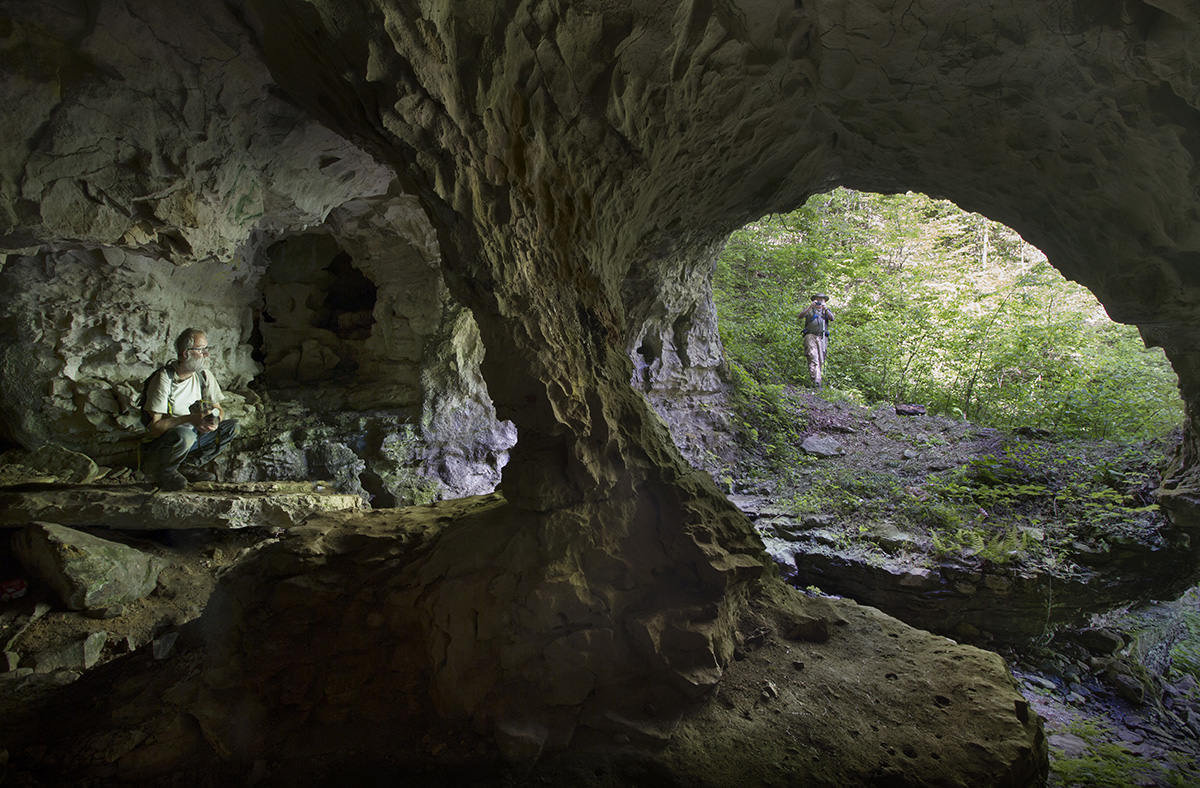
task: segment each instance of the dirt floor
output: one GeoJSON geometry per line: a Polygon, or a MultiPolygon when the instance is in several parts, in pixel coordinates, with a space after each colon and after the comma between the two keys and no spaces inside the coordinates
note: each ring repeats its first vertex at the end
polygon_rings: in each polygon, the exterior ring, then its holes
{"type": "MultiPolygon", "coordinates": [[[[55,742],[76,735],[96,748],[110,747],[115,756],[125,749],[121,741],[97,740],[93,732],[114,729],[109,709],[88,710],[92,698],[121,693],[163,692],[198,671],[204,648],[186,626],[202,612],[220,571],[245,551],[275,539],[273,532],[249,530],[123,536],[122,541],[169,559],[156,592],[111,619],[94,619],[66,610],[35,579],[26,597],[0,606],[0,616],[29,615],[39,606],[50,607],[9,646],[23,656],[56,651],[97,631],[108,633],[99,664],[86,672],[64,669],[45,674],[22,670],[0,674],[0,720],[21,720],[20,730],[5,730],[6,748],[0,758],[13,761],[3,786],[45,786],[38,769],[38,755],[53,756],[55,742]],[[131,687],[129,676],[143,671],[159,688],[131,687]]],[[[1086,675],[1069,685],[1053,662],[1039,669],[1051,654],[1025,655],[1015,652],[1004,655],[1033,709],[1042,717],[1054,760],[1081,764],[1102,775],[1117,768],[1113,782],[1063,781],[1052,773],[1049,785],[1091,785],[1200,786],[1200,740],[1156,699],[1144,706],[1132,706],[1100,679],[1086,675]]],[[[407,785],[549,786],[685,785],[662,772],[662,758],[643,758],[635,747],[617,758],[609,748],[569,759],[548,759],[528,773],[499,762],[491,743],[465,732],[425,737],[425,746],[387,763],[347,761],[339,756],[317,757],[299,766],[283,762],[225,765],[204,778],[180,775],[154,785],[341,785],[351,778],[364,785],[390,785],[402,773],[407,785]],[[495,765],[480,771],[480,752],[495,765]]],[[[821,736],[810,729],[818,712],[776,697],[798,682],[813,681],[821,649],[786,641],[768,628],[745,625],[747,639],[717,696],[723,710],[739,715],[761,745],[776,748],[787,759],[813,757],[821,736]]],[[[110,770],[90,773],[80,785],[126,784],[114,761],[110,770]]],[[[837,697],[845,693],[835,677],[825,677],[826,684],[807,689],[837,697]]],[[[765,763],[757,784],[770,784],[770,763],[765,763]]]]}
{"type": "MultiPolygon", "coordinates": [[[[17,669],[0,674],[0,714],[5,716],[46,688],[78,678],[82,671],[71,667],[49,673],[38,670],[38,658],[61,653],[96,633],[103,633],[107,640],[94,667],[142,649],[152,652],[156,642],[161,656],[181,627],[199,617],[214,590],[219,572],[250,549],[277,538],[275,532],[260,529],[173,531],[160,531],[134,534],[98,528],[85,530],[99,537],[116,541],[166,559],[168,564],[159,576],[157,588],[151,595],[108,612],[111,617],[94,617],[66,608],[54,590],[35,576],[24,573],[29,588],[23,597],[0,603],[0,630],[7,650],[17,656],[17,669]]],[[[18,567],[11,554],[11,529],[6,529],[0,542],[0,558],[12,575],[18,567]]]]}
{"type": "MultiPolygon", "coordinates": [[[[179,633],[172,650],[156,654],[153,640],[130,654],[117,654],[79,676],[65,670],[13,685],[20,691],[0,695],[0,731],[7,746],[5,786],[77,785],[98,788],[139,782],[156,785],[201,786],[253,785],[262,787],[363,785],[614,788],[625,786],[697,788],[729,785],[788,786],[915,785],[903,775],[914,766],[923,774],[972,775],[978,778],[946,785],[991,785],[1000,766],[1012,767],[1007,747],[1015,725],[1011,710],[994,718],[999,728],[973,718],[972,688],[983,675],[1002,679],[997,660],[982,651],[943,657],[944,644],[870,609],[832,602],[845,615],[835,636],[824,643],[788,637],[767,608],[749,608],[740,623],[741,642],[711,702],[656,712],[656,723],[642,726],[636,739],[580,740],[569,754],[549,756],[528,765],[501,762],[491,739],[443,726],[379,732],[392,742],[387,760],[358,758],[354,738],[316,740],[306,755],[244,763],[224,762],[205,747],[193,720],[146,710],[165,705],[197,674],[204,656],[203,640],[192,624],[161,626],[157,634],[179,633]]],[[[213,544],[171,546],[175,563],[193,562],[196,582],[190,592],[154,596],[125,625],[143,627],[182,613],[204,597],[213,544]]],[[[49,615],[27,643],[54,646],[60,641],[63,619],[49,615]]],[[[222,535],[222,555],[233,553],[253,534],[222,535]]],[[[1025,785],[1035,761],[1026,759],[1004,784],[1025,785]]],[[[637,704],[679,703],[664,697],[638,697],[637,704]]]]}

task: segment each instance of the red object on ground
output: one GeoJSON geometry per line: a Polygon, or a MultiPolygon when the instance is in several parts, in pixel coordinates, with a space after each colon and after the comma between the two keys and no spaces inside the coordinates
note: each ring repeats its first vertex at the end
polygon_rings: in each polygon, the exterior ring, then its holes
{"type": "Polygon", "coordinates": [[[20,578],[16,578],[0,582],[0,601],[10,601],[24,596],[28,587],[26,581],[20,578]]]}

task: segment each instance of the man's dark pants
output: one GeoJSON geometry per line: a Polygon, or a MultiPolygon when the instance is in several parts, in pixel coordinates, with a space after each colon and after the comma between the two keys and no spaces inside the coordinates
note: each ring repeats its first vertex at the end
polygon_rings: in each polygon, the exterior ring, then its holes
{"type": "Polygon", "coordinates": [[[240,432],[237,420],[223,420],[215,431],[199,434],[192,424],[179,425],[167,430],[161,435],[143,445],[141,467],[144,474],[151,479],[157,479],[164,473],[177,470],[181,464],[198,468],[215,458],[221,449],[232,441],[240,432]]]}

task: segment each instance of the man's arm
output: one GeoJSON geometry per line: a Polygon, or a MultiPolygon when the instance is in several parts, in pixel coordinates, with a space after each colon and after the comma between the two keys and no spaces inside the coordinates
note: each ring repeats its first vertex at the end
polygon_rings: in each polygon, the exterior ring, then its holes
{"type": "Polygon", "coordinates": [[[171,428],[185,424],[190,424],[198,428],[202,427],[203,414],[197,412],[179,416],[168,416],[164,414],[152,411],[146,411],[151,419],[147,427],[148,432],[151,438],[157,438],[171,428]]]}

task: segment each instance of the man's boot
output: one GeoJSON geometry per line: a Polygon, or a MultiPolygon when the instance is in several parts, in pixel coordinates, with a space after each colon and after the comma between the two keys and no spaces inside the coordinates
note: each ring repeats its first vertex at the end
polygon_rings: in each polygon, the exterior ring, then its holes
{"type": "Polygon", "coordinates": [[[171,469],[163,471],[157,475],[156,484],[161,491],[170,492],[181,491],[186,490],[188,482],[187,478],[177,470],[171,469]]]}
{"type": "Polygon", "coordinates": [[[190,482],[212,482],[217,480],[216,475],[197,466],[187,465],[181,465],[178,470],[186,480],[190,482]]]}

